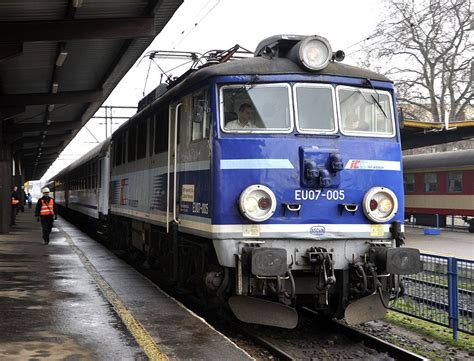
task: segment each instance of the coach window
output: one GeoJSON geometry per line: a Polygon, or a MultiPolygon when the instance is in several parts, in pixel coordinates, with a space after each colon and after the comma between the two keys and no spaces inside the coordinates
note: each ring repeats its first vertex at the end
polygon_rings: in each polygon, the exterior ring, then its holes
{"type": "Polygon", "coordinates": [[[138,131],[137,152],[137,159],[141,159],[145,157],[146,156],[147,136],[147,119],[141,119],[138,124],[138,131]]]}
{"type": "Polygon", "coordinates": [[[254,85],[235,85],[223,86],[220,91],[220,110],[221,126],[224,132],[241,133],[290,133],[293,129],[292,110],[290,88],[290,84],[274,84],[254,85]],[[250,118],[243,120],[247,122],[242,125],[242,119],[239,119],[239,113],[250,118]]]}
{"type": "Polygon", "coordinates": [[[448,172],[447,175],[447,182],[448,192],[451,193],[462,192],[463,190],[463,173],[461,172],[448,172]]]}
{"type": "Polygon", "coordinates": [[[437,173],[428,173],[424,174],[424,192],[428,192],[426,193],[433,192],[437,192],[438,188],[437,175],[437,173]]]}
{"type": "Polygon", "coordinates": [[[191,109],[192,128],[191,141],[193,141],[207,138],[209,134],[209,117],[211,113],[209,111],[209,98],[207,89],[203,89],[194,93],[192,96],[192,111],[191,109]]]}
{"type": "Polygon", "coordinates": [[[128,140],[127,144],[128,148],[128,162],[132,162],[135,161],[136,157],[137,143],[137,124],[133,124],[129,127],[128,132],[128,140]]]}
{"type": "Polygon", "coordinates": [[[341,129],[343,134],[350,135],[377,137],[391,137],[395,136],[394,120],[390,93],[386,91],[354,88],[342,86],[337,86],[337,94],[339,110],[339,117],[341,124],[341,129]]]}
{"type": "Polygon", "coordinates": [[[100,188],[102,184],[101,185],[102,181],[102,171],[101,173],[102,167],[102,159],[99,159],[98,164],[98,169],[97,173],[98,177],[98,184],[97,188],[100,188]]]}
{"type": "Polygon", "coordinates": [[[294,86],[295,108],[297,116],[296,121],[298,131],[306,133],[332,133],[336,132],[334,93],[333,87],[329,85],[305,84],[297,84],[294,86]]]}
{"type": "Polygon", "coordinates": [[[415,190],[415,174],[404,174],[404,180],[405,192],[414,192],[415,190]]]}
{"type": "Polygon", "coordinates": [[[97,188],[97,166],[98,160],[94,160],[92,163],[92,188],[95,189],[97,188]]]}

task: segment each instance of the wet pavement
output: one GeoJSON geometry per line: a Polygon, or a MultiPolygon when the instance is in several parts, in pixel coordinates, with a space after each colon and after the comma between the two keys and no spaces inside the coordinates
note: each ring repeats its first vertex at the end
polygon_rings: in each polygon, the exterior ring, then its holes
{"type": "Polygon", "coordinates": [[[441,229],[441,235],[424,235],[424,228],[420,227],[415,227],[405,226],[406,246],[420,249],[422,253],[434,254],[436,255],[460,258],[461,259],[474,260],[474,234],[466,231],[454,231],[443,229],[441,229]]]}
{"type": "Polygon", "coordinates": [[[99,244],[63,220],[55,222],[50,245],[43,245],[41,237],[41,226],[34,220],[32,209],[26,209],[25,213],[20,213],[17,219],[17,225],[10,234],[0,236],[0,360],[134,360],[161,359],[220,359],[237,360],[249,359],[248,355],[226,338],[171,298],[140,274],[99,244]]]}

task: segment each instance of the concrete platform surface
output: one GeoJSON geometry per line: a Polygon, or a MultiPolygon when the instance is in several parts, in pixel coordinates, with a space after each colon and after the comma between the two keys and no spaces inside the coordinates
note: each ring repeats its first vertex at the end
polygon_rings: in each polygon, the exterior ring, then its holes
{"type": "Polygon", "coordinates": [[[252,358],[229,340],[160,289],[101,245],[63,220],[55,221],[50,245],[42,244],[40,224],[35,221],[32,210],[27,209],[24,213],[20,213],[12,233],[0,236],[0,360],[156,360],[161,359],[244,360],[252,358]]]}
{"type": "Polygon", "coordinates": [[[420,249],[422,253],[432,254],[470,260],[474,260],[474,234],[466,231],[454,231],[441,229],[440,235],[424,235],[424,228],[405,226],[406,246],[420,249]]]}

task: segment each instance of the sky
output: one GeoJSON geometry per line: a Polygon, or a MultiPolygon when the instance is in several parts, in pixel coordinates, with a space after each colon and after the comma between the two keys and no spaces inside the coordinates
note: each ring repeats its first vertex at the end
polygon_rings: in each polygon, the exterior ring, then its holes
{"type": "MultiPolygon", "coordinates": [[[[373,33],[382,13],[383,0],[335,0],[330,2],[326,0],[185,0],[163,30],[154,40],[144,54],[152,50],[171,50],[205,52],[212,49],[228,49],[236,44],[253,51],[261,40],[273,35],[282,34],[319,35],[328,39],[334,52],[340,49],[349,54],[355,51],[362,45],[361,41],[373,33]]],[[[161,72],[155,64],[150,65],[150,59],[141,57],[124,77],[104,103],[105,106],[135,106],[142,97],[159,85],[161,72]]],[[[104,119],[96,118],[90,120],[65,149],[42,178],[43,183],[106,138],[104,119]]],[[[131,116],[136,112],[132,109],[116,109],[111,111],[113,116],[131,116]]],[[[159,66],[166,71],[179,64],[157,59],[159,66]]],[[[345,57],[344,63],[356,65],[356,53],[345,57]]],[[[112,125],[112,130],[116,130],[126,119],[116,119],[112,125]]],[[[188,69],[184,66],[171,74],[179,76],[179,71],[188,69]]],[[[96,116],[104,116],[104,109],[97,111],[96,116]]],[[[109,123],[107,132],[109,137],[111,127],[109,123]]]]}

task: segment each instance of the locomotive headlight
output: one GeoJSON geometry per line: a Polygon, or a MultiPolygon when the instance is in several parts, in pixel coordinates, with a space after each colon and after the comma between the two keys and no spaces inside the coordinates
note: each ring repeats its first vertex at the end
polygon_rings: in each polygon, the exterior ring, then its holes
{"type": "Polygon", "coordinates": [[[366,217],[370,220],[377,223],[383,223],[388,221],[392,219],[395,215],[398,209],[398,201],[396,196],[393,191],[387,188],[381,187],[372,187],[365,195],[363,201],[363,210],[366,217]]]}
{"type": "Polygon", "coordinates": [[[310,70],[320,70],[326,67],[330,61],[332,56],[332,50],[328,40],[320,36],[310,36],[296,44],[289,52],[289,57],[299,61],[303,66],[310,70]]]}
{"type": "Polygon", "coordinates": [[[239,208],[243,215],[250,220],[257,222],[262,222],[270,218],[273,214],[276,208],[276,199],[274,193],[267,187],[263,185],[251,185],[242,192],[239,199],[239,208]]]}

